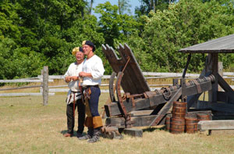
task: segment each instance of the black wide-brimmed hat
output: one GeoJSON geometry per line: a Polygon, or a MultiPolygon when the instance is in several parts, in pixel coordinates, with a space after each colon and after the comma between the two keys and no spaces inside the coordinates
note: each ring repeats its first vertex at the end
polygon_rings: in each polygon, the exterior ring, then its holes
{"type": "Polygon", "coordinates": [[[88,45],[92,47],[93,47],[93,53],[95,51],[95,47],[94,43],[93,43],[90,41],[84,41],[83,40],[82,45],[88,45]]]}

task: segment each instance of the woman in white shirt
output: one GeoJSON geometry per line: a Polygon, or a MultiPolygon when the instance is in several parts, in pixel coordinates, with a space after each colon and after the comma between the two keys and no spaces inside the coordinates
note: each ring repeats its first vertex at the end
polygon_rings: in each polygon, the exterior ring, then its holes
{"type": "Polygon", "coordinates": [[[66,137],[72,137],[73,135],[73,131],[75,120],[75,109],[77,105],[78,119],[78,124],[77,137],[81,137],[84,129],[85,113],[85,106],[82,101],[81,98],[82,93],[81,93],[79,85],[79,74],[82,70],[83,63],[84,59],[84,55],[83,50],[81,47],[77,47],[73,49],[72,53],[76,58],[76,62],[70,64],[70,65],[67,71],[64,76],[65,81],[68,83],[69,91],[67,95],[67,100],[66,98],[67,106],[66,110],[67,120],[67,126],[68,130],[66,134],[63,135],[66,137]]]}

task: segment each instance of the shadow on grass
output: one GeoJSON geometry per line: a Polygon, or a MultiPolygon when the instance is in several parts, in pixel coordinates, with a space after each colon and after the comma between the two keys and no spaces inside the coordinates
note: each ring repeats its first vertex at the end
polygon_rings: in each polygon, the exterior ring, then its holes
{"type": "Polygon", "coordinates": [[[161,126],[163,127],[150,127],[142,129],[144,133],[145,132],[152,132],[156,130],[165,130],[165,126],[161,126]]]}
{"type": "MultiPolygon", "coordinates": [[[[67,130],[62,130],[60,133],[63,135],[67,133],[67,130]]],[[[72,137],[77,137],[77,133],[78,132],[74,131],[72,137]]],[[[83,131],[82,135],[86,135],[88,133],[84,132],[83,131]]]]}

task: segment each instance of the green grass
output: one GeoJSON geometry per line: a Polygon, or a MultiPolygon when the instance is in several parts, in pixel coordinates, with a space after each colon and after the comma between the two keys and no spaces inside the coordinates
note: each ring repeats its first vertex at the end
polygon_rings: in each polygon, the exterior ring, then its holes
{"type": "MultiPolygon", "coordinates": [[[[197,153],[217,154],[222,153],[233,153],[234,145],[234,133],[230,131],[226,132],[222,131],[214,132],[211,136],[207,136],[203,133],[189,134],[179,134],[175,135],[163,130],[156,129],[152,131],[144,131],[142,138],[125,135],[122,140],[101,138],[99,143],[90,144],[85,141],[79,141],[76,137],[68,138],[64,138],[62,133],[66,132],[66,113],[65,115],[66,105],[65,101],[66,93],[60,93],[49,97],[49,101],[47,106],[42,106],[42,96],[20,97],[0,97],[0,153],[6,154],[10,153],[39,154],[65,154],[69,153],[73,154],[101,154],[105,153],[122,154],[130,154],[134,153],[138,154],[165,153],[197,153]]],[[[110,95],[102,93],[100,100],[100,112],[102,107],[110,95]]]]}

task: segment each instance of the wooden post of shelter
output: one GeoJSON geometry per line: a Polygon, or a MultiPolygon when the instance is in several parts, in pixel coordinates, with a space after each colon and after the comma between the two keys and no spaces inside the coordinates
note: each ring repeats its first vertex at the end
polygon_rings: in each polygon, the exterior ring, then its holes
{"type": "Polygon", "coordinates": [[[42,84],[43,92],[42,91],[43,99],[43,105],[47,105],[48,103],[48,90],[49,92],[48,85],[48,73],[49,75],[48,70],[48,66],[44,66],[42,72],[43,80],[42,84]]]}
{"type": "MultiPolygon", "coordinates": [[[[218,72],[221,77],[223,77],[223,62],[218,62],[218,72]]],[[[218,91],[221,91],[222,89],[220,85],[218,88],[218,91]]]]}
{"type": "Polygon", "coordinates": [[[218,84],[218,79],[217,81],[218,75],[218,53],[211,53],[211,68],[210,66],[212,74],[214,75],[216,80],[215,81],[213,85],[212,83],[212,90],[209,91],[209,99],[212,103],[216,103],[217,102],[217,98],[218,84]]]}

